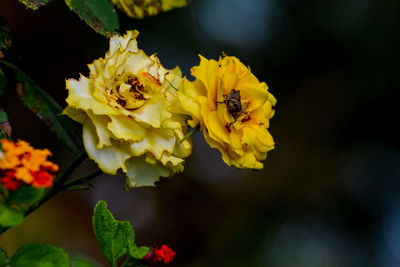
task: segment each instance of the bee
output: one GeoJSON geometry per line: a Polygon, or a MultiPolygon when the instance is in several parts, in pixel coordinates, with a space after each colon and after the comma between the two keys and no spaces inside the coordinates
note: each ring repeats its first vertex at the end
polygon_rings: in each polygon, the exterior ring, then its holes
{"type": "Polygon", "coordinates": [[[239,115],[239,114],[242,110],[241,100],[240,91],[233,89],[232,89],[230,93],[227,95],[225,100],[220,102],[217,101],[217,103],[225,103],[226,106],[228,111],[232,116],[234,119],[234,121],[229,124],[229,126],[236,122],[239,115]]]}

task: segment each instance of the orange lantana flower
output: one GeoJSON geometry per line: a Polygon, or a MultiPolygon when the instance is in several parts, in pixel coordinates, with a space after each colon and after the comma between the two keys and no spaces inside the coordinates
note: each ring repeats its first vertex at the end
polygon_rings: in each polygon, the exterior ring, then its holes
{"type": "Polygon", "coordinates": [[[54,178],[54,174],[58,169],[59,166],[47,160],[47,156],[51,156],[51,152],[47,149],[35,149],[26,142],[21,140],[14,142],[4,139],[0,141],[0,180],[4,187],[9,190],[15,190],[22,185],[32,185],[36,188],[43,187],[48,188],[52,185],[54,178]]]}

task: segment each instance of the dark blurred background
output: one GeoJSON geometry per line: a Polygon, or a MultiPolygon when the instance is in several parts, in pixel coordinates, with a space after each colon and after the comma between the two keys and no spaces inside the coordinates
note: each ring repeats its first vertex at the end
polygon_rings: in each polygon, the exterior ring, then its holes
{"type": "MultiPolygon", "coordinates": [[[[199,64],[197,53],[216,60],[222,52],[236,56],[249,66],[259,79],[266,82],[277,99],[276,116],[272,119],[270,129],[277,147],[269,153],[263,170],[256,172],[227,167],[222,161],[219,152],[208,147],[201,134],[196,134],[194,154],[187,160],[184,173],[158,183],[156,188],[139,188],[129,192],[124,191],[124,176],[101,176],[94,181],[95,190],[59,194],[26,219],[23,224],[10,230],[0,237],[0,244],[10,255],[24,242],[45,242],[59,246],[74,255],[85,255],[106,266],[91,227],[92,209],[98,200],[105,199],[117,218],[131,221],[136,232],[137,244],[146,245],[166,243],[178,253],[173,266],[400,266],[400,200],[399,105],[400,96],[398,82],[400,4],[399,0],[247,0],[193,0],[188,7],[143,20],[135,20],[119,13],[122,31],[136,29],[140,30],[139,45],[148,54],[157,53],[164,65],[169,68],[179,65],[185,75],[189,75],[191,66],[199,64]]],[[[107,39],[95,33],[60,1],[55,1],[35,12],[29,11],[14,0],[0,0],[0,13],[9,23],[13,38],[12,54],[16,57],[20,67],[65,107],[65,78],[78,78],[80,73],[87,75],[87,64],[104,55],[108,48],[107,39]]],[[[64,167],[71,159],[71,155],[43,124],[18,101],[13,84],[9,84],[9,90],[0,100],[0,105],[8,112],[13,129],[14,137],[24,139],[39,147],[49,147],[54,153],[54,160],[64,167]]]]}

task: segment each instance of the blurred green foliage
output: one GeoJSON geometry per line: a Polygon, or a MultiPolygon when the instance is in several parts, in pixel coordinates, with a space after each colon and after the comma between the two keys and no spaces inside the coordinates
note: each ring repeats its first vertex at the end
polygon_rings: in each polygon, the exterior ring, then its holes
{"type": "Polygon", "coordinates": [[[116,12],[114,8],[111,3],[107,0],[98,0],[94,1],[90,0],[65,0],[66,3],[72,11],[73,11],[93,29],[97,32],[102,34],[108,36],[115,32],[119,27],[118,17],[116,12]]]}
{"type": "Polygon", "coordinates": [[[50,267],[69,267],[69,257],[67,253],[63,250],[59,248],[50,245],[44,244],[29,243],[29,244],[24,245],[16,251],[14,255],[11,257],[9,265],[12,267],[27,267],[25,266],[39,267],[43,266],[50,267]]]}
{"type": "Polygon", "coordinates": [[[29,205],[33,204],[39,200],[42,196],[45,190],[43,186],[37,188],[30,186],[20,186],[20,187],[16,189],[17,190],[11,192],[6,200],[9,205],[29,205]]]}
{"type": "Polygon", "coordinates": [[[77,136],[78,130],[77,126],[72,120],[65,116],[61,115],[62,109],[60,105],[50,96],[44,91],[23,72],[18,69],[15,69],[16,73],[17,88],[17,92],[26,107],[32,111],[54,131],[60,140],[64,142],[71,151],[76,155],[81,150],[77,136]]]}
{"type": "Polygon", "coordinates": [[[0,203],[0,227],[9,227],[14,226],[19,224],[23,221],[24,217],[24,215],[22,211],[13,209],[2,203],[0,203]]]}

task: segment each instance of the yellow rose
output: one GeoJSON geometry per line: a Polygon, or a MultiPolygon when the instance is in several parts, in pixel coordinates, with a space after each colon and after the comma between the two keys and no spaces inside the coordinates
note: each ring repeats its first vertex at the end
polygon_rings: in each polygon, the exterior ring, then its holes
{"type": "Polygon", "coordinates": [[[172,9],[182,7],[187,5],[188,0],[164,0],[160,1],[150,0],[112,0],[112,3],[128,15],[128,16],[141,19],[147,16],[153,16],[158,14],[162,12],[168,11],[172,9]]]}
{"type": "Polygon", "coordinates": [[[79,80],[71,79],[66,80],[66,86],[69,91],[67,99],[68,106],[63,113],[83,124],[83,142],[89,157],[94,160],[105,173],[114,174],[121,168],[127,175],[127,188],[138,186],[154,185],[160,176],[166,177],[183,170],[184,159],[191,154],[192,145],[190,140],[181,141],[187,132],[187,128],[184,116],[176,113],[175,107],[178,102],[176,88],[181,84],[181,72],[178,67],[169,71],[163,67],[155,55],[149,56],[137,48],[138,31],[129,31],[123,36],[113,36],[110,40],[110,49],[104,58],[100,58],[88,65],[90,71],[89,78],[81,75],[79,80]]]}
{"type": "Polygon", "coordinates": [[[276,104],[276,100],[272,94],[268,92],[268,87],[265,82],[260,82],[251,72],[248,68],[235,57],[225,56],[218,61],[210,60],[200,56],[200,65],[192,68],[190,73],[197,79],[192,82],[184,79],[178,92],[180,103],[184,111],[193,118],[188,124],[193,128],[200,124],[200,130],[204,132],[205,139],[210,146],[219,150],[222,154],[222,158],[226,164],[241,168],[262,169],[264,164],[259,161],[265,160],[268,152],[274,148],[274,140],[268,131],[269,125],[269,120],[274,114],[273,106],[276,104]]]}

